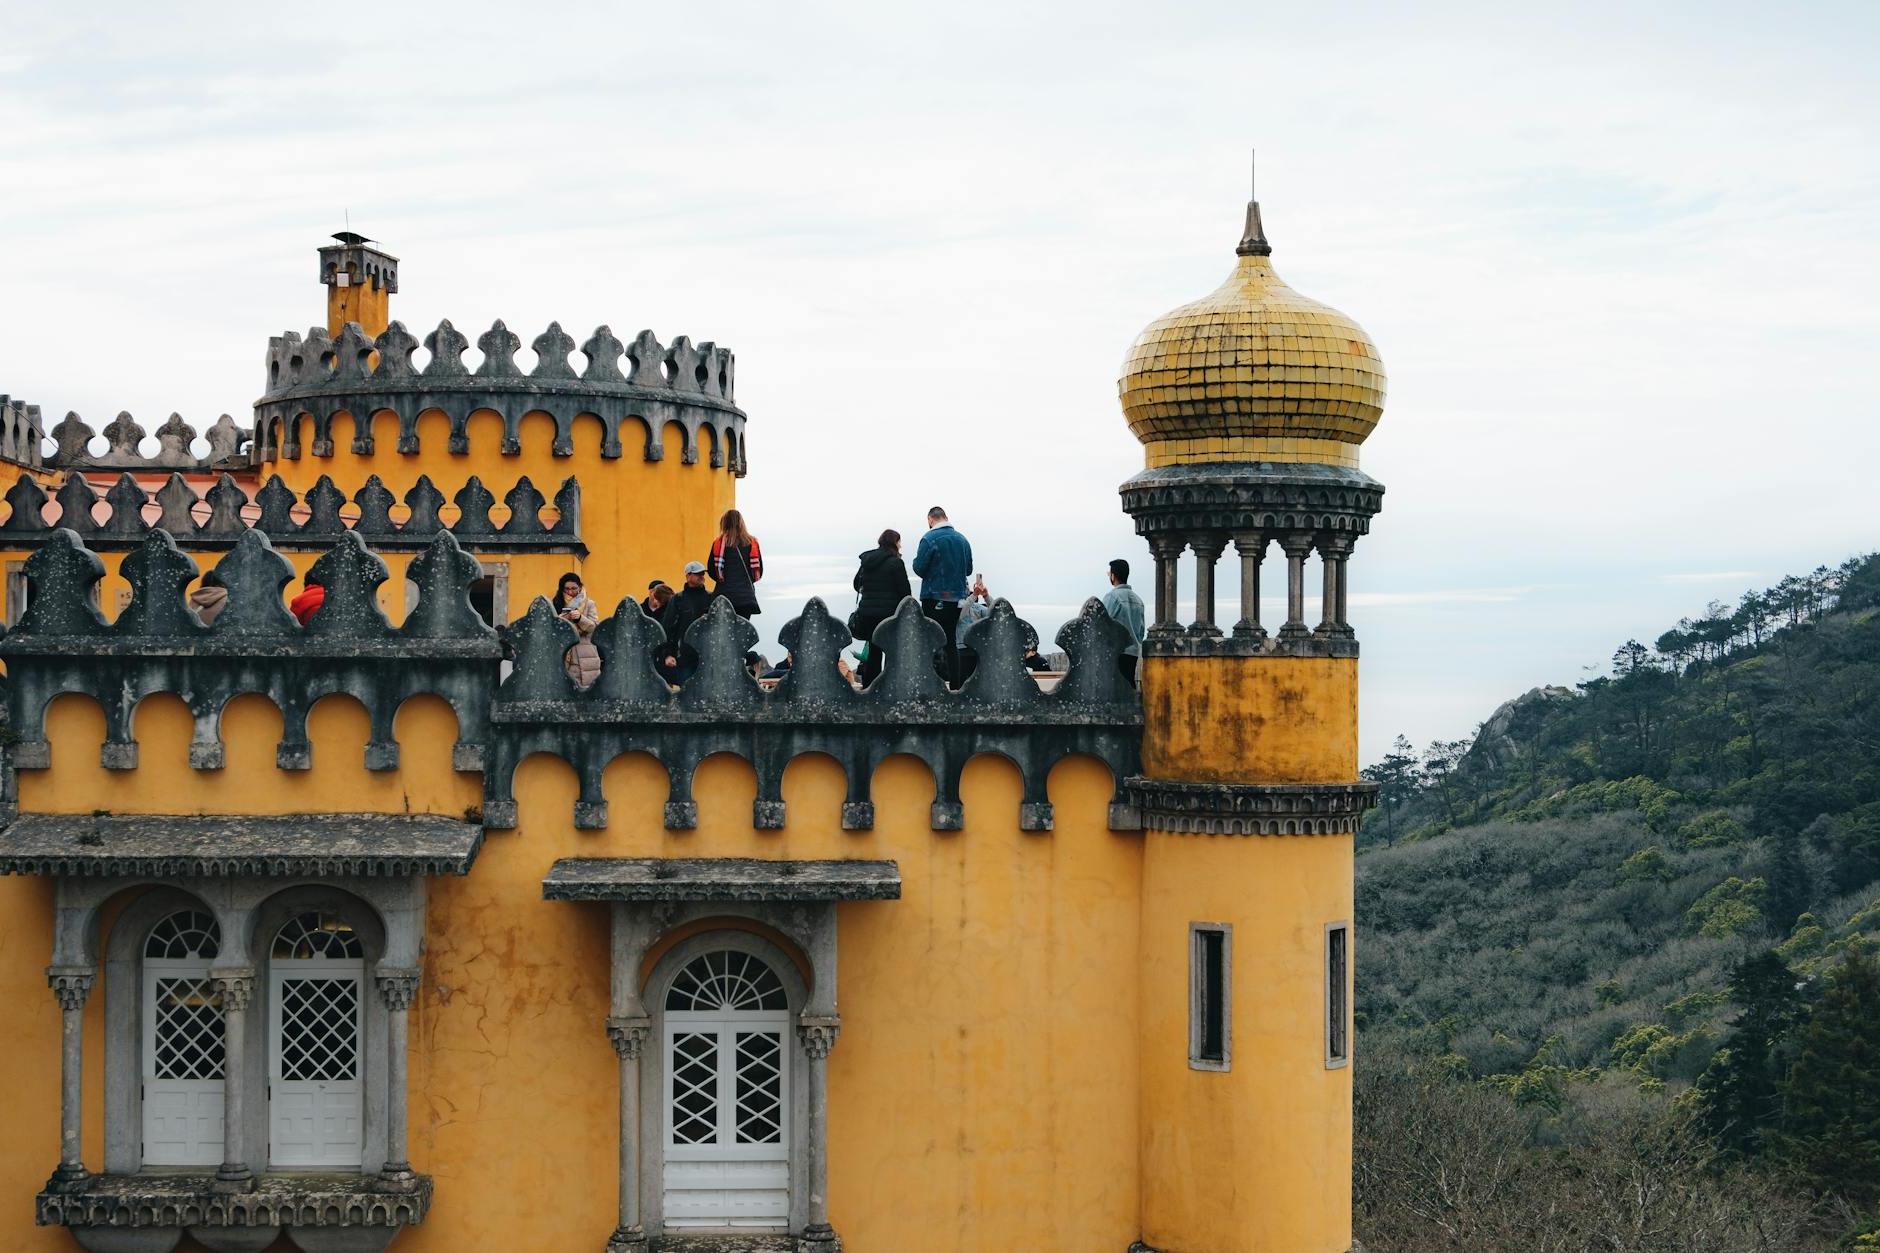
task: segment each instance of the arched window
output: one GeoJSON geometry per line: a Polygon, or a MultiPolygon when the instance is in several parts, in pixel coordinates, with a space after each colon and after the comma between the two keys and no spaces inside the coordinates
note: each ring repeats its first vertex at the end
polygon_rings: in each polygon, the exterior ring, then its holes
{"type": "Polygon", "coordinates": [[[784,1047],[791,1026],[784,985],[772,967],[752,953],[727,949],[706,952],[688,963],[674,978],[663,1001],[665,1066],[663,1212],[667,1228],[786,1228],[790,1207],[788,1056],[784,1047]]]}
{"type": "Polygon", "coordinates": [[[280,1166],[361,1166],[364,1146],[363,1036],[364,946],[353,927],[335,914],[309,910],[290,917],[275,934],[270,945],[269,991],[270,1087],[270,1163],[280,1166]]]}
{"type": "Polygon", "coordinates": [[[183,909],[164,916],[149,931],[142,950],[142,991],[143,1162],[150,1165],[213,1165],[223,1160],[224,1016],[209,972],[219,952],[220,932],[214,917],[199,909],[183,909]]]}

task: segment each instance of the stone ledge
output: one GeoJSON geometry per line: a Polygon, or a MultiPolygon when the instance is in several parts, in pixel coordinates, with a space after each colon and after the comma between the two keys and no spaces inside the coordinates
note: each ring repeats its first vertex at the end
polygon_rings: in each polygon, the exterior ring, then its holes
{"type": "Polygon", "coordinates": [[[27,814],[0,828],[0,874],[210,876],[241,874],[339,876],[459,875],[468,873],[483,840],[481,825],[440,815],[342,814],[300,814],[275,817],[27,814]]]}
{"type": "Polygon", "coordinates": [[[35,1222],[41,1226],[134,1228],[361,1227],[396,1228],[421,1224],[428,1211],[434,1185],[428,1175],[417,1175],[414,1189],[398,1193],[374,1191],[371,1178],[356,1174],[263,1174],[251,1193],[216,1193],[213,1175],[173,1175],[93,1176],[70,1191],[39,1193],[35,1206],[35,1222]]]}
{"type": "Polygon", "coordinates": [[[1329,835],[1354,833],[1363,814],[1375,804],[1377,788],[1372,784],[1359,782],[1335,784],[1242,784],[1165,781],[1136,776],[1125,781],[1125,793],[1140,812],[1147,829],[1175,833],[1219,835],[1329,835]]]}
{"type": "Polygon", "coordinates": [[[893,900],[901,896],[901,881],[896,862],[875,860],[768,860],[735,858],[647,859],[566,858],[556,861],[543,882],[543,899],[573,901],[794,901],[893,900]]]}

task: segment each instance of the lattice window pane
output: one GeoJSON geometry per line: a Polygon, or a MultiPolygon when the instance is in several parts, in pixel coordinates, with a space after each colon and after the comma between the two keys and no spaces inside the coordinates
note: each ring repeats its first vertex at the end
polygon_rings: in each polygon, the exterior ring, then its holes
{"type": "Polygon", "coordinates": [[[280,1077],[285,1080],[339,1081],[356,1079],[359,1072],[359,981],[352,979],[286,979],[281,980],[281,1004],[280,1077]]]}
{"type": "Polygon", "coordinates": [[[158,978],[155,983],[154,1079],[217,1080],[224,1076],[224,1019],[219,997],[210,978],[158,978]]]}
{"type": "Polygon", "coordinates": [[[219,926],[213,916],[203,911],[190,909],[177,911],[160,920],[149,933],[144,949],[145,958],[176,959],[212,959],[219,955],[219,926]]]}
{"type": "Polygon", "coordinates": [[[364,947],[354,929],[342,918],[322,912],[311,911],[291,917],[277,932],[272,945],[271,954],[274,959],[356,959],[364,957],[364,947]]]}
{"type": "Polygon", "coordinates": [[[769,1032],[739,1032],[736,1038],[736,1139],[739,1144],[781,1144],[782,1076],[782,1050],[781,1035],[769,1032]]]}
{"type": "Polygon", "coordinates": [[[680,1145],[713,1144],[717,1141],[718,1063],[717,1036],[706,1033],[685,1033],[675,1036],[671,1061],[673,1069],[671,1119],[673,1142],[680,1145]]]}
{"type": "Polygon", "coordinates": [[[750,954],[728,950],[721,950],[704,954],[690,962],[675,979],[668,993],[665,1008],[669,1011],[720,1012],[738,1010],[785,1010],[787,1001],[781,979],[764,961],[750,954]]]}

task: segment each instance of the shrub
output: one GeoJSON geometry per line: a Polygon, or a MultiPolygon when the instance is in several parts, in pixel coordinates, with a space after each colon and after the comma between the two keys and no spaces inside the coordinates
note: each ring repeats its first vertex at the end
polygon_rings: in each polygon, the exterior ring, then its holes
{"type": "Polygon", "coordinates": [[[1760,926],[1763,921],[1762,905],[1767,893],[1767,883],[1760,877],[1746,880],[1732,875],[1706,892],[1685,913],[1687,930],[1698,935],[1715,938],[1735,937],[1760,926]]]}

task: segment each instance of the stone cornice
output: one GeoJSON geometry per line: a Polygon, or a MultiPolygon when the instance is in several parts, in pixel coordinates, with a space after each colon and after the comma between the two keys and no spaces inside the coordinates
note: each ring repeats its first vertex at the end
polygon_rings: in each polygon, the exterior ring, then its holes
{"type": "Polygon", "coordinates": [[[245,1228],[288,1227],[398,1227],[419,1225],[428,1213],[433,1187],[430,1176],[417,1176],[417,1186],[409,1192],[389,1193],[374,1191],[370,1179],[359,1175],[262,1175],[251,1193],[216,1193],[211,1175],[93,1176],[71,1192],[41,1192],[36,1200],[36,1224],[43,1226],[130,1228],[175,1227],[245,1228]]]}
{"type": "Polygon", "coordinates": [[[1354,833],[1363,814],[1376,803],[1376,785],[1358,782],[1333,784],[1243,784],[1164,781],[1137,776],[1126,780],[1125,791],[1148,829],[1176,833],[1220,835],[1325,835],[1354,833]]]}

